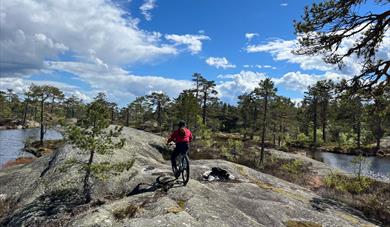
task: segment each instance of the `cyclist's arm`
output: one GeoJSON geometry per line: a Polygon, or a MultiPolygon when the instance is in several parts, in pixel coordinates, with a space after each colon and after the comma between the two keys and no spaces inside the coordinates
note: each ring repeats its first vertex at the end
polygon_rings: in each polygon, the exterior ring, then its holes
{"type": "Polygon", "coordinates": [[[192,133],[193,132],[189,131],[189,142],[192,142],[193,136],[192,137],[192,133]]]}
{"type": "Polygon", "coordinates": [[[177,132],[176,130],[175,132],[173,132],[167,142],[167,144],[168,144],[173,141],[175,141],[176,136],[177,132]]]}

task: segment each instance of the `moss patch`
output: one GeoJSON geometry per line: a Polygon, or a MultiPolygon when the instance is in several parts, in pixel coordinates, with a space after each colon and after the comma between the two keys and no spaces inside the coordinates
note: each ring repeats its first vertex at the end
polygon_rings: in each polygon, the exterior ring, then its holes
{"type": "Polygon", "coordinates": [[[167,208],[167,212],[170,213],[174,213],[175,214],[183,211],[183,209],[182,208],[177,206],[176,208],[176,206],[174,207],[167,208]]]}
{"type": "Polygon", "coordinates": [[[309,201],[309,199],[305,198],[305,197],[298,194],[287,191],[281,188],[275,187],[272,185],[268,183],[262,181],[252,176],[251,176],[245,172],[244,168],[240,166],[236,166],[236,168],[242,176],[243,176],[250,180],[250,182],[254,183],[255,184],[260,188],[267,190],[270,190],[276,193],[278,193],[283,195],[286,197],[303,202],[304,203],[308,203],[309,201]]]}
{"type": "Polygon", "coordinates": [[[186,201],[185,200],[181,200],[181,199],[177,201],[178,206],[182,209],[185,210],[186,201]]]}
{"type": "Polygon", "coordinates": [[[125,219],[126,218],[130,218],[134,217],[137,212],[139,209],[138,205],[130,204],[124,208],[114,210],[113,213],[114,217],[119,220],[125,219]]]}

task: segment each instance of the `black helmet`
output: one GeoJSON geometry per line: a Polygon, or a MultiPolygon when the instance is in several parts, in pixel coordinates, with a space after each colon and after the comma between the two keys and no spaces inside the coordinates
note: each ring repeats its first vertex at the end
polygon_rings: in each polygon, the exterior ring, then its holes
{"type": "Polygon", "coordinates": [[[181,128],[186,126],[186,122],[184,120],[180,120],[178,123],[178,126],[181,128]]]}

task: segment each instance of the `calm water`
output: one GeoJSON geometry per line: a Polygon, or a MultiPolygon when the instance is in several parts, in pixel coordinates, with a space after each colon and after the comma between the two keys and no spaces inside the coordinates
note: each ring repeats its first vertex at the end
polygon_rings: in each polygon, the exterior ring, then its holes
{"type": "MultiPolygon", "coordinates": [[[[29,129],[20,129],[4,130],[0,130],[0,167],[9,160],[13,160],[20,156],[31,156],[30,154],[22,151],[22,149],[24,146],[24,141],[30,138],[33,140],[39,140],[40,130],[39,128],[33,128],[29,129]]],[[[48,129],[45,135],[44,139],[61,139],[62,135],[57,131],[48,129]]]]}
{"type": "MultiPolygon", "coordinates": [[[[390,159],[381,158],[375,157],[366,157],[363,165],[363,175],[367,176],[384,181],[390,182],[390,159]]],[[[343,154],[339,154],[326,152],[315,152],[314,157],[316,160],[321,161],[333,167],[336,167],[349,173],[355,173],[357,170],[357,165],[353,165],[351,162],[355,156],[343,154]]]]}

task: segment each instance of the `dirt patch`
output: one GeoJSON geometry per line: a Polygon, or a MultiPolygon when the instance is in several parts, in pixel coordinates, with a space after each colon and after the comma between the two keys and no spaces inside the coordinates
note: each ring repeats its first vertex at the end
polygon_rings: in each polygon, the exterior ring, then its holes
{"type": "Polygon", "coordinates": [[[18,157],[17,159],[13,160],[11,160],[2,165],[2,168],[6,168],[18,165],[27,164],[28,164],[34,161],[35,157],[18,157]]]}
{"type": "Polygon", "coordinates": [[[40,157],[44,155],[50,154],[55,150],[60,147],[64,145],[64,140],[45,140],[47,141],[43,141],[43,145],[40,144],[40,141],[35,141],[31,143],[26,144],[24,148],[24,152],[25,151],[32,154],[37,157],[40,157]]]}

